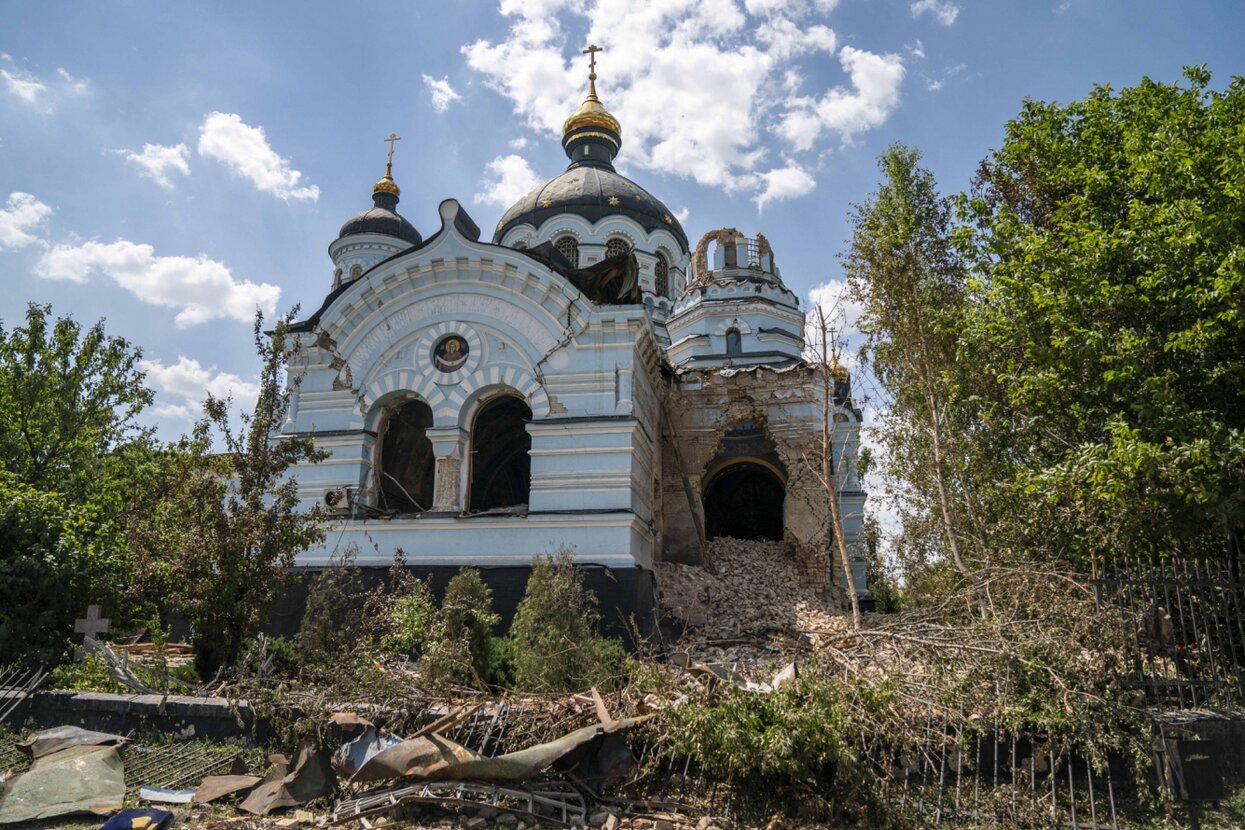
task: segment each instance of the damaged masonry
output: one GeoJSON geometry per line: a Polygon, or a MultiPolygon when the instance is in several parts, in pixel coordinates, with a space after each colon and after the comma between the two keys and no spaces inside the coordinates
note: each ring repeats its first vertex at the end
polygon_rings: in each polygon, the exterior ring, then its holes
{"type": "Polygon", "coordinates": [[[314,313],[291,326],[298,348],[289,365],[296,386],[282,435],[310,437],[329,459],[293,468],[303,504],[328,507],[334,528],[323,545],[299,554],[298,567],[320,569],[344,549],[355,550],[357,566],[380,572],[400,549],[411,571],[438,580],[464,565],[480,568],[508,617],[534,557],[565,547],[579,564],[609,569],[609,581],[596,585],[608,625],[634,616],[651,629],[658,565],[676,563],[710,568],[704,542],[720,538],[781,542],[804,582],[841,596],[846,582],[868,606],[862,528],[865,495],[855,474],[861,419],[846,369],[809,355],[801,300],[785,285],[771,241],[726,227],[703,235],[694,247],[665,204],[614,170],[622,128],[592,92],[564,128],[567,172],[539,186],[504,214],[489,240],[453,198],[440,203],[441,227],[427,238],[397,212],[400,191],[390,171],[374,186],[373,207],[345,223],[328,251],[334,263],[330,292],[314,313]],[[829,423],[833,482],[822,481],[823,429],[829,423]],[[842,539],[837,539],[826,491],[836,500],[842,539]],[[850,579],[832,551],[842,541],[850,579]]]}

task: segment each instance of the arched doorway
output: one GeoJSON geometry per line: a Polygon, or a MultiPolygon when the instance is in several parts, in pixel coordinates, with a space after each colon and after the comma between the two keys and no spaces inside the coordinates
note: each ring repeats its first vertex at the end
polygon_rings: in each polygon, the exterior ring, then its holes
{"type": "Polygon", "coordinates": [[[785,486],[779,475],[765,465],[751,462],[741,462],[727,466],[712,476],[705,487],[702,498],[705,514],[705,527],[707,539],[730,537],[744,539],[781,541],[784,533],[783,512],[785,497],[785,486]]]}
{"type": "Polygon", "coordinates": [[[530,498],[531,466],[530,456],[531,438],[525,427],[532,418],[532,411],[522,399],[507,394],[484,404],[474,418],[471,434],[471,475],[468,509],[475,512],[526,505],[530,498]]]}
{"type": "Polygon", "coordinates": [[[425,432],[433,423],[432,411],[427,404],[419,400],[411,400],[394,407],[387,415],[380,440],[380,464],[377,472],[380,507],[385,510],[400,513],[423,512],[431,508],[434,489],[434,455],[431,442],[425,432]]]}

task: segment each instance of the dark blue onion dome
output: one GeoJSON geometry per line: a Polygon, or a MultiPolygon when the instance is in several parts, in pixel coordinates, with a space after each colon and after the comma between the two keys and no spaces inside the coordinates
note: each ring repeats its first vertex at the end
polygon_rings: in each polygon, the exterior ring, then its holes
{"type": "Polygon", "coordinates": [[[423,240],[417,229],[405,218],[396,212],[396,207],[399,201],[400,190],[392,178],[391,165],[387,165],[386,174],[373,186],[373,207],[353,217],[341,226],[339,237],[362,234],[383,234],[401,239],[412,245],[420,244],[423,240]]]}
{"type": "Polygon", "coordinates": [[[564,173],[532,190],[506,212],[497,226],[493,241],[498,244],[511,228],[524,223],[538,228],[551,217],[568,213],[578,215],[593,223],[607,216],[626,216],[637,222],[647,232],[665,228],[678,239],[684,253],[688,251],[687,237],[679,222],[662,202],[635,183],[616,172],[612,163],[621,146],[621,125],[605,108],[596,95],[594,72],[589,75],[589,92],[582,106],[564,123],[563,148],[571,162],[564,173]]]}

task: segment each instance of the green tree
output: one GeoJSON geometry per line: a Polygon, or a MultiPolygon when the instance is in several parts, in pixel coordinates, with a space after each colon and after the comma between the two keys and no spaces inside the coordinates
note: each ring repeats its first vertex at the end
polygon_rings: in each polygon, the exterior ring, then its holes
{"type": "Polygon", "coordinates": [[[0,326],[0,463],[23,482],[41,490],[61,492],[74,503],[97,499],[116,478],[117,454],[128,446],[147,444],[151,432],[136,425],[139,414],[152,402],[153,394],[145,385],[140,365],[142,353],[123,338],[106,336],[102,320],[85,331],[69,316],[51,320],[51,306],[28,304],[25,325],[6,331],[0,326]]]}
{"type": "MultiPolygon", "coordinates": [[[[8,552],[10,567],[20,567],[23,596],[46,598],[50,611],[31,624],[30,636],[45,644],[32,649],[52,660],[63,651],[45,647],[48,637],[68,643],[74,614],[81,614],[89,603],[101,603],[116,625],[124,625],[145,614],[123,599],[134,579],[123,527],[151,492],[150,486],[166,452],[136,420],[153,399],[141,369],[141,351],[122,338],[107,336],[102,321],[85,330],[70,317],[53,318],[49,305],[28,304],[24,325],[0,330],[0,468],[13,486],[26,485],[15,504],[55,504],[74,528],[71,547],[77,552],[64,563],[33,555],[15,538],[8,552]],[[79,606],[72,611],[59,612],[62,602],[79,606]],[[61,568],[72,560],[72,581],[61,568]]],[[[26,618],[15,610],[8,619],[14,626],[26,618]]]]}
{"type": "Polygon", "coordinates": [[[347,550],[342,556],[333,558],[328,565],[311,577],[305,609],[295,641],[302,656],[311,660],[328,663],[348,655],[362,637],[361,617],[367,594],[363,581],[361,569],[355,565],[354,550],[347,550]]]}
{"type": "Polygon", "coordinates": [[[573,564],[570,552],[564,549],[552,556],[537,557],[533,562],[524,597],[520,603],[510,629],[510,636],[514,643],[514,665],[516,682],[520,688],[533,691],[561,691],[586,688],[609,681],[616,674],[622,663],[624,652],[619,641],[596,636],[600,616],[596,609],[596,597],[584,586],[582,575],[573,564]]]}
{"type": "Polygon", "coordinates": [[[1027,101],[1018,117],[1007,124],[1003,145],[981,164],[972,195],[962,200],[961,248],[973,275],[961,354],[985,383],[980,419],[972,428],[1007,438],[1009,469],[999,480],[1025,505],[1008,517],[1012,544],[1077,559],[1099,550],[1138,554],[1223,547],[1225,534],[1240,540],[1245,493],[1245,128],[1245,79],[1234,77],[1223,92],[1210,89],[1211,74],[1203,68],[1191,68],[1184,83],[1143,82],[1118,92],[1104,86],[1071,104],[1027,101]]]}
{"type": "Polygon", "coordinates": [[[168,486],[145,520],[137,524],[131,541],[153,574],[168,587],[171,605],[191,622],[199,677],[207,678],[238,657],[241,644],[261,627],[272,602],[285,586],[286,573],[300,551],[324,540],[323,511],[317,506],[306,510],[300,503],[296,482],[288,473],[294,464],[323,458],[309,438],[279,435],[289,405],[290,388],[285,383],[287,361],[292,345],[288,336],[289,316],[281,318],[267,339],[262,331],[262,316],[257,316],[254,332],[256,349],[262,361],[257,402],[252,413],[243,413],[239,427],[231,420],[230,401],[208,396],[192,449],[205,449],[210,435],[222,451],[215,454],[190,451],[166,481],[168,486]]]}
{"type": "Polygon", "coordinates": [[[862,309],[858,324],[866,339],[864,355],[890,403],[878,433],[885,448],[885,473],[896,485],[909,551],[915,550],[935,532],[942,538],[934,548],[945,552],[958,571],[967,574],[973,491],[968,481],[967,414],[959,399],[963,377],[957,354],[966,298],[967,272],[953,245],[953,204],[939,194],[933,175],[919,165],[918,151],[896,144],[878,159],[884,179],[876,192],[854,209],[852,245],[843,259],[851,293],[862,309]]]}
{"type": "Polygon", "coordinates": [[[72,647],[71,637],[73,621],[85,608],[83,600],[98,576],[95,569],[99,561],[92,550],[99,537],[85,511],[73,509],[60,494],[42,492],[17,480],[11,473],[0,471],[0,666],[15,663],[54,663],[64,658],[72,647]]]}

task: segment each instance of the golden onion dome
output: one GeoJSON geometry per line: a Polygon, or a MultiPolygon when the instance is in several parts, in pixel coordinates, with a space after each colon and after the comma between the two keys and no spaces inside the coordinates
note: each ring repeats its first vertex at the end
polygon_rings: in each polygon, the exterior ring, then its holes
{"type": "Polygon", "coordinates": [[[580,108],[565,121],[563,128],[564,137],[576,130],[584,128],[596,128],[609,130],[621,137],[621,127],[619,122],[603,105],[596,94],[595,85],[596,76],[594,72],[590,76],[590,84],[588,94],[580,108]]]}
{"type": "Polygon", "coordinates": [[[377,181],[373,188],[373,194],[389,194],[396,197],[400,196],[400,189],[392,177],[390,169],[387,168],[386,172],[382,178],[377,181]]]}

